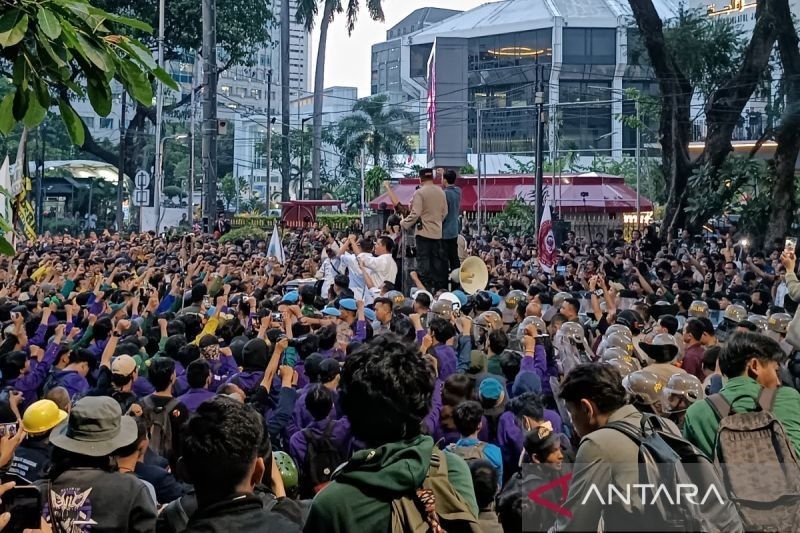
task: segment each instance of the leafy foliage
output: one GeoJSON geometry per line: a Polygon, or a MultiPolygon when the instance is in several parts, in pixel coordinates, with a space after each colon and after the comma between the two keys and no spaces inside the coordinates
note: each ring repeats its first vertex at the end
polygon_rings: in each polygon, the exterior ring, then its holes
{"type": "Polygon", "coordinates": [[[230,173],[228,173],[219,181],[218,192],[224,201],[226,210],[230,209],[237,197],[241,196],[248,187],[248,184],[246,179],[240,176],[237,184],[237,179],[230,173]]]}
{"type": "Polygon", "coordinates": [[[382,167],[376,165],[366,172],[364,177],[365,197],[367,202],[378,195],[383,182],[390,179],[390,175],[388,171],[382,167]]]}
{"type": "Polygon", "coordinates": [[[471,164],[467,163],[466,165],[462,166],[459,170],[459,175],[474,175],[476,174],[476,170],[471,164]]]}
{"type": "Polygon", "coordinates": [[[389,106],[387,95],[378,95],[361,99],[354,104],[352,114],[345,117],[338,123],[335,143],[346,166],[352,167],[360,156],[363,149],[371,156],[373,165],[378,166],[385,162],[390,168],[393,163],[392,156],[397,153],[411,154],[412,149],[400,126],[409,122],[414,118],[412,114],[398,107],[389,106]]]}
{"type": "Polygon", "coordinates": [[[225,244],[234,242],[240,240],[265,241],[269,239],[268,233],[263,229],[251,226],[246,226],[237,228],[230,231],[224,235],[219,240],[220,244],[225,244]]]}
{"type": "Polygon", "coordinates": [[[68,100],[70,95],[88,99],[96,112],[103,117],[109,114],[112,100],[111,79],[117,80],[142,105],[151,105],[153,95],[151,82],[155,77],[170,87],[177,89],[177,85],[163,69],[157,67],[149,49],[135,38],[113,31],[118,28],[150,33],[150,26],[134,19],[108,13],[82,0],[21,0],[5,7],[0,20],[0,63],[11,68],[14,91],[6,95],[0,104],[0,133],[7,135],[18,121],[31,129],[41,123],[51,105],[57,105],[72,143],[83,146],[85,136],[84,125],[68,100]],[[80,86],[75,80],[84,80],[80,86]]]}

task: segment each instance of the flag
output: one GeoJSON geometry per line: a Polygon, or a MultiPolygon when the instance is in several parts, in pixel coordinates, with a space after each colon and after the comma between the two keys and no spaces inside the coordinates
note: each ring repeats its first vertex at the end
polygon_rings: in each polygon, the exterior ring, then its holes
{"type": "Polygon", "coordinates": [[[540,267],[544,273],[552,273],[554,265],[556,261],[556,245],[551,216],[551,207],[549,197],[545,196],[540,225],[538,232],[538,256],[540,267]]]}
{"type": "Polygon", "coordinates": [[[16,221],[18,221],[24,234],[29,240],[36,240],[35,219],[35,211],[29,199],[29,194],[32,188],[32,183],[25,170],[25,148],[28,130],[24,128],[19,142],[13,177],[11,181],[11,192],[14,196],[13,209],[16,221]]]}
{"type": "Polygon", "coordinates": [[[8,157],[7,156],[0,167],[0,186],[2,189],[2,193],[0,193],[0,215],[7,221],[11,221],[13,212],[11,206],[11,181],[10,166],[8,157]]]}
{"type": "Polygon", "coordinates": [[[277,223],[273,229],[272,235],[270,241],[267,253],[268,256],[277,258],[279,264],[283,265],[285,262],[285,256],[283,247],[277,227],[277,223]]]}

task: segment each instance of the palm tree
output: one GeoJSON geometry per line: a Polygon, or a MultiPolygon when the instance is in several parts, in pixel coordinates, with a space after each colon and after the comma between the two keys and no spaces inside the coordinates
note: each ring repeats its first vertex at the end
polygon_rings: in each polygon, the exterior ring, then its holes
{"type": "Polygon", "coordinates": [[[388,166],[392,166],[392,156],[397,153],[403,153],[410,154],[412,150],[407,138],[400,127],[413,119],[413,114],[398,107],[388,105],[388,97],[384,94],[358,100],[353,107],[353,113],[342,119],[338,125],[338,133],[335,143],[340,152],[345,164],[350,165],[357,159],[363,148],[370,155],[375,166],[380,165],[382,156],[386,158],[388,166]]]}
{"type": "MultiPolygon", "coordinates": [[[[325,64],[328,28],[335,15],[341,13],[345,10],[342,0],[323,0],[324,4],[322,17],[320,23],[320,33],[315,73],[312,127],[313,134],[312,145],[312,199],[318,199],[320,192],[320,173],[322,138],[322,111],[323,105],[325,64]]],[[[313,29],[314,19],[318,13],[318,0],[298,0],[298,7],[296,15],[297,22],[304,24],[309,31],[313,29]]],[[[352,33],[360,6],[359,0],[348,0],[346,8],[346,23],[348,34],[352,33]]],[[[374,20],[384,22],[384,15],[381,4],[381,0],[366,0],[366,4],[370,17],[374,20]]]]}

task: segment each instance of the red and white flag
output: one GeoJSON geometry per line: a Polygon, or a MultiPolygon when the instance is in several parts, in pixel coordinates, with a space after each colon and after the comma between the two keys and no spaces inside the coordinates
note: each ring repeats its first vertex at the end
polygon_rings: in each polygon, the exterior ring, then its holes
{"type": "Polygon", "coordinates": [[[556,260],[556,244],[551,216],[551,207],[549,197],[546,196],[544,202],[537,241],[538,247],[538,257],[541,270],[547,273],[552,273],[556,260]]]}

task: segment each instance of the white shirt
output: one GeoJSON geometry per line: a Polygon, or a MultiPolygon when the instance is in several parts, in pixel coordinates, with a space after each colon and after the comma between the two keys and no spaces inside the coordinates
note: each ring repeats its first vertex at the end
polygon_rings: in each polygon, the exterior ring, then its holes
{"type": "MultiPolygon", "coordinates": [[[[355,300],[363,300],[367,306],[374,301],[374,297],[367,287],[362,271],[361,267],[358,263],[358,259],[354,254],[347,252],[340,256],[340,263],[339,270],[348,269],[349,282],[349,289],[353,292],[355,300]]],[[[364,258],[369,257],[370,254],[363,253],[358,256],[364,258]]]]}
{"type": "Polygon", "coordinates": [[[388,281],[394,284],[395,283],[398,271],[397,265],[391,254],[383,254],[378,256],[374,256],[367,254],[361,254],[360,256],[363,260],[363,265],[371,271],[369,273],[376,287],[380,289],[384,282],[388,281]]]}
{"type": "Polygon", "coordinates": [[[327,296],[329,288],[333,284],[335,276],[345,271],[340,264],[341,262],[339,258],[334,258],[332,261],[330,258],[326,257],[316,274],[316,278],[324,280],[321,290],[323,297],[327,296]]]}

